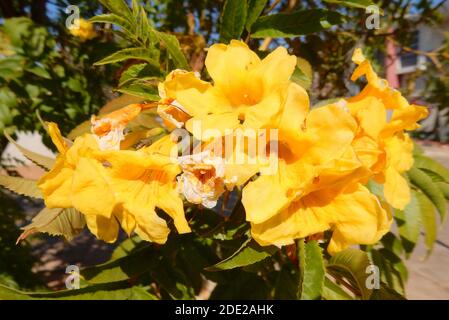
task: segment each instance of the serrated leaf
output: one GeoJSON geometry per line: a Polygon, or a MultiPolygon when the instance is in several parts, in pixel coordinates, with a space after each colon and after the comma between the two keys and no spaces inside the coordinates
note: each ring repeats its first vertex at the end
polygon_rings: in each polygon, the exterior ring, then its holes
{"type": "Polygon", "coordinates": [[[325,30],[334,25],[340,24],[344,22],[343,16],[337,12],[320,9],[311,9],[289,13],[282,13],[265,16],[260,17],[252,26],[252,32],[251,37],[256,38],[266,38],[264,37],[281,38],[295,37],[325,30]]]}
{"type": "Polygon", "coordinates": [[[103,59],[94,63],[95,66],[118,62],[130,59],[144,60],[154,65],[159,65],[154,59],[154,50],[149,49],[140,47],[141,48],[131,48],[123,49],[114,53],[103,59]]]}
{"type": "Polygon", "coordinates": [[[418,192],[416,194],[420,206],[420,210],[421,218],[425,233],[425,243],[428,250],[428,256],[432,252],[434,243],[435,243],[437,235],[437,224],[434,207],[433,207],[432,203],[427,196],[422,193],[418,192]]]}
{"type": "Polygon", "coordinates": [[[317,241],[308,241],[306,244],[303,239],[300,239],[298,247],[298,254],[300,275],[299,279],[298,294],[298,298],[302,300],[316,300],[320,298],[324,283],[325,271],[322,254],[322,250],[317,241]]]}
{"type": "Polygon", "coordinates": [[[422,221],[421,222],[420,204],[418,200],[416,191],[412,190],[411,193],[411,200],[409,204],[405,207],[403,211],[396,209],[395,216],[403,246],[407,254],[412,252],[419,238],[422,221]]]}
{"type": "Polygon", "coordinates": [[[252,24],[257,20],[262,13],[265,7],[268,2],[268,0],[249,0],[248,5],[248,10],[245,27],[247,31],[250,31],[251,29],[252,24]]]}
{"type": "Polygon", "coordinates": [[[447,205],[443,194],[439,188],[435,185],[430,177],[420,169],[416,167],[412,167],[407,173],[409,178],[411,182],[419,188],[431,201],[437,209],[440,215],[441,221],[444,221],[446,215],[447,205]]]}
{"type": "Polygon", "coordinates": [[[244,29],[246,21],[248,9],[248,5],[247,0],[226,0],[223,9],[221,18],[220,33],[220,42],[225,43],[229,43],[233,39],[240,39],[242,33],[244,29]]]}
{"type": "Polygon", "coordinates": [[[131,11],[129,7],[125,1],[123,0],[100,0],[100,3],[104,6],[110,11],[118,16],[122,17],[128,20],[128,21],[132,21],[133,20],[133,16],[131,11]]]}
{"type": "Polygon", "coordinates": [[[326,300],[353,300],[353,298],[338,285],[332,281],[327,277],[325,277],[324,284],[322,292],[322,297],[326,300]]]}
{"type": "Polygon", "coordinates": [[[186,70],[190,70],[190,68],[186,58],[183,53],[180,47],[178,39],[174,36],[166,33],[156,31],[156,36],[165,46],[170,55],[170,56],[174,63],[176,68],[186,70]]]}
{"type": "Polygon", "coordinates": [[[0,175],[0,185],[15,193],[33,198],[42,199],[42,195],[41,191],[37,188],[37,181],[20,177],[16,177],[10,176],[0,175]]]}
{"type": "Polygon", "coordinates": [[[340,275],[348,279],[353,286],[359,290],[362,298],[366,300],[369,299],[372,293],[372,289],[370,289],[365,285],[369,274],[366,272],[367,268],[371,263],[366,253],[358,249],[348,248],[332,256],[327,266],[327,269],[340,275]]]}
{"type": "Polygon", "coordinates": [[[160,70],[159,65],[149,64],[144,63],[142,64],[136,64],[129,67],[126,71],[122,73],[119,83],[119,88],[126,85],[133,81],[139,80],[154,79],[162,78],[165,74],[160,70]]]}
{"type": "Polygon", "coordinates": [[[55,161],[56,160],[39,154],[29,150],[25,148],[20,145],[13,139],[12,139],[10,135],[5,132],[4,133],[5,137],[9,140],[8,141],[15,145],[23,155],[31,161],[40,166],[46,169],[52,169],[55,161]]]}
{"type": "Polygon", "coordinates": [[[142,98],[149,101],[159,101],[160,99],[157,88],[151,85],[146,85],[148,84],[137,82],[135,82],[123,87],[117,89],[117,91],[122,93],[142,98]]]}
{"type": "Polygon", "coordinates": [[[370,0],[323,0],[326,2],[340,5],[349,7],[360,8],[364,9],[369,6],[375,4],[370,0]]]}
{"type": "Polygon", "coordinates": [[[440,181],[444,181],[448,183],[449,183],[449,170],[437,161],[429,157],[423,155],[419,155],[414,157],[414,166],[421,169],[422,170],[431,171],[438,175],[441,179],[440,181]]]}
{"type": "Polygon", "coordinates": [[[64,209],[56,208],[54,209],[44,208],[33,218],[30,224],[22,228],[23,232],[18,238],[17,242],[27,238],[31,234],[38,232],[43,233],[47,233],[54,236],[63,236],[69,241],[83,230],[85,223],[84,215],[75,209],[64,209]]]}
{"type": "Polygon", "coordinates": [[[73,290],[64,290],[53,292],[26,292],[7,287],[0,284],[0,300],[156,300],[158,298],[148,292],[143,288],[139,286],[131,287],[127,281],[122,281],[120,282],[113,282],[91,286],[73,290]]]}
{"type": "Polygon", "coordinates": [[[238,250],[229,257],[222,261],[216,264],[205,269],[209,271],[227,270],[250,265],[263,260],[272,255],[277,249],[274,247],[262,247],[256,243],[253,239],[249,239],[243,243],[243,244],[238,250]]]}
{"type": "Polygon", "coordinates": [[[115,14],[100,14],[89,19],[90,22],[97,23],[110,23],[120,27],[128,32],[132,32],[133,28],[130,22],[126,19],[122,17],[115,14]]]}

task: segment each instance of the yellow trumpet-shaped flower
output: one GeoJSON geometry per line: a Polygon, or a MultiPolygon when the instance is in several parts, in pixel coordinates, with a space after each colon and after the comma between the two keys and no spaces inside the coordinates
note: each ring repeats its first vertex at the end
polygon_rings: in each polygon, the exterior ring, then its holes
{"type": "Polygon", "coordinates": [[[176,177],[181,171],[179,165],[170,156],[170,152],[175,145],[170,140],[168,135],[148,147],[133,151],[122,150],[118,151],[111,150],[98,153],[98,157],[107,163],[107,179],[114,193],[117,204],[123,212],[132,216],[135,220],[135,231],[142,239],[158,243],[164,243],[167,238],[169,231],[166,221],[157,215],[156,208],[163,209],[174,221],[174,225],[180,233],[190,232],[190,228],[184,215],[183,203],[178,191],[176,177]]]}
{"type": "Polygon", "coordinates": [[[413,161],[412,153],[413,145],[408,135],[404,134],[405,130],[414,130],[420,126],[416,123],[428,115],[428,110],[424,107],[411,104],[397,91],[391,88],[386,80],[382,79],[376,74],[368,60],[364,57],[360,49],[356,49],[353,56],[353,61],[358,65],[351,78],[354,81],[362,76],[366,77],[367,83],[361,93],[354,97],[347,99],[347,106],[358,123],[359,129],[353,144],[354,150],[365,167],[369,169],[376,180],[384,184],[384,195],[389,204],[398,209],[403,209],[410,200],[410,192],[408,184],[401,174],[411,168],[413,161]]]}
{"type": "Polygon", "coordinates": [[[106,171],[102,164],[92,155],[99,150],[97,142],[93,135],[87,134],[77,138],[71,147],[68,146],[55,123],[48,123],[49,133],[55,145],[60,153],[57,158],[54,167],[47,173],[42,176],[38,182],[38,186],[42,192],[46,206],[50,208],[74,208],[85,214],[88,227],[97,237],[107,242],[111,242],[115,241],[118,231],[118,224],[113,215],[115,203],[113,194],[106,179],[106,171]]]}
{"type": "MultiPolygon", "coordinates": [[[[277,127],[291,84],[290,79],[296,64],[296,58],[288,54],[285,48],[279,47],[262,60],[241,41],[233,40],[229,45],[215,44],[209,48],[205,64],[210,75],[213,80],[213,84],[199,79],[194,73],[177,70],[171,73],[160,87],[163,97],[161,104],[169,104],[181,110],[191,118],[186,121],[186,128],[198,138],[202,138],[193,128],[195,121],[200,121],[202,130],[214,129],[223,132],[227,129],[233,129],[238,127],[254,129],[268,127],[277,127]]],[[[179,124],[184,121],[176,119],[179,124]]]]}
{"type": "Polygon", "coordinates": [[[376,197],[358,182],[368,175],[351,146],[357,131],[357,123],[345,108],[337,104],[314,109],[308,114],[303,124],[303,129],[299,129],[303,118],[299,116],[299,122],[287,117],[289,123],[288,128],[298,127],[296,131],[280,128],[280,136],[278,152],[279,158],[279,169],[276,175],[262,175],[244,188],[242,201],[245,208],[247,220],[251,222],[251,230],[253,238],[262,245],[285,245],[293,243],[295,239],[305,237],[328,230],[334,230],[328,250],[333,254],[352,244],[371,244],[377,242],[389,228],[391,220],[388,214],[380,205],[376,197]],[[264,199],[263,205],[259,202],[264,199]]]}

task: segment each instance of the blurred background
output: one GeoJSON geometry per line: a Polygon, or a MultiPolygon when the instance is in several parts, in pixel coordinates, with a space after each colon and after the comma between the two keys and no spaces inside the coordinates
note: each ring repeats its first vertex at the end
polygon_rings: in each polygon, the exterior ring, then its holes
{"type": "MultiPolygon", "coordinates": [[[[118,64],[93,67],[93,63],[121,48],[125,48],[128,44],[112,32],[112,26],[96,25],[96,38],[84,39],[73,36],[65,26],[69,13],[65,9],[70,5],[78,6],[81,18],[88,18],[106,11],[98,1],[62,0],[0,0],[0,172],[37,179],[44,171],[30,162],[3,136],[3,131],[17,132],[14,137],[18,143],[33,151],[46,155],[55,155],[54,150],[45,134],[38,117],[58,123],[63,133],[68,134],[71,130],[94,114],[109,100],[120,95],[115,89],[125,66],[118,64]]],[[[263,12],[290,12],[295,10],[325,7],[329,9],[342,11],[352,18],[347,23],[310,35],[289,39],[251,39],[249,43],[252,49],[270,49],[281,45],[287,47],[291,53],[308,60],[313,70],[313,80],[307,84],[312,106],[326,100],[357,93],[358,88],[349,81],[352,70],[351,56],[354,48],[361,46],[368,57],[373,60],[376,70],[413,103],[429,106],[430,114],[415,137],[427,154],[449,166],[449,1],[416,1],[410,0],[376,1],[382,13],[377,28],[368,28],[366,22],[372,14],[361,10],[344,8],[320,1],[270,0],[263,12]]],[[[29,200],[0,189],[0,283],[13,287],[31,290],[46,288],[63,289],[66,266],[70,264],[84,266],[105,262],[116,245],[108,245],[96,240],[87,233],[83,233],[69,243],[57,238],[38,235],[16,244],[20,231],[43,206],[39,200],[29,200]]],[[[218,40],[218,25],[224,0],[147,0],[142,2],[153,25],[177,36],[193,70],[202,71],[206,47],[218,40]]],[[[425,248],[420,244],[407,262],[409,278],[406,290],[409,299],[449,299],[449,226],[442,226],[433,255],[424,262],[425,248]]],[[[126,67],[139,62],[128,59],[126,67]]]]}

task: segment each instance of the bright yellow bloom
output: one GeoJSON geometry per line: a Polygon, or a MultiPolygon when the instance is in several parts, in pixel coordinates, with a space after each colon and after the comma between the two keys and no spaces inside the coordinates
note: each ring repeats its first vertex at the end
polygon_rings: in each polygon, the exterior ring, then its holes
{"type": "MultiPolygon", "coordinates": [[[[213,80],[213,84],[198,79],[194,73],[177,70],[171,73],[160,87],[163,98],[160,104],[170,104],[188,114],[191,118],[186,123],[186,128],[192,133],[194,120],[199,120],[203,131],[210,129],[217,130],[222,133],[227,129],[233,129],[238,127],[255,129],[269,127],[277,127],[289,91],[290,79],[296,64],[296,58],[288,54],[285,48],[279,47],[262,60],[241,41],[233,40],[229,45],[215,44],[209,48],[205,63],[208,71],[213,80]]],[[[197,131],[192,134],[197,135],[197,131]]]]}
{"type": "Polygon", "coordinates": [[[130,235],[134,230],[144,240],[162,243],[166,241],[169,229],[165,220],[159,217],[155,211],[157,207],[165,211],[174,219],[174,223],[179,232],[189,232],[190,228],[185,220],[182,201],[177,191],[176,177],[180,172],[179,166],[170,159],[169,155],[173,145],[168,138],[159,140],[149,147],[134,151],[101,151],[96,138],[93,134],[86,134],[76,139],[71,147],[68,147],[55,124],[49,123],[49,131],[53,141],[60,152],[54,168],[39,180],[38,185],[44,195],[45,203],[49,208],[75,208],[85,215],[87,225],[91,232],[101,239],[108,242],[114,242],[118,236],[119,225],[130,235]]]}
{"type": "Polygon", "coordinates": [[[404,130],[414,130],[420,126],[416,123],[428,115],[427,108],[415,105],[410,105],[400,92],[389,87],[387,81],[378,77],[368,60],[366,60],[359,48],[354,52],[353,61],[358,64],[351,78],[354,81],[360,77],[365,76],[367,80],[367,84],[360,94],[347,100],[347,106],[358,123],[359,131],[353,143],[354,150],[366,168],[370,170],[375,179],[384,184],[384,194],[388,203],[397,209],[403,209],[410,200],[410,192],[408,184],[401,174],[411,168],[413,161],[412,153],[413,145],[408,136],[404,134],[404,130]],[[392,113],[388,121],[389,113],[392,113]]]}
{"type": "Polygon", "coordinates": [[[90,40],[96,37],[98,35],[97,34],[92,23],[81,18],[82,19],[77,19],[74,24],[69,27],[69,30],[72,35],[79,38],[82,41],[90,40]]]}
{"type": "Polygon", "coordinates": [[[101,162],[94,158],[93,153],[99,150],[97,142],[93,135],[87,134],[77,138],[70,148],[62,137],[57,125],[49,122],[48,127],[51,138],[60,153],[57,158],[54,167],[47,173],[42,176],[38,182],[38,186],[42,192],[46,206],[50,208],[75,208],[86,215],[86,221],[89,228],[97,237],[107,242],[111,242],[115,241],[118,231],[118,225],[112,214],[115,204],[113,195],[105,178],[106,172],[101,162]],[[96,200],[101,198],[101,202],[96,200]]]}
{"type": "Polygon", "coordinates": [[[117,205],[125,215],[131,215],[135,220],[135,231],[142,239],[158,243],[164,243],[167,238],[169,231],[166,221],[157,215],[156,208],[163,209],[174,221],[174,225],[180,233],[191,232],[184,214],[183,203],[177,188],[176,177],[181,171],[179,166],[170,156],[170,152],[175,145],[170,141],[170,137],[166,136],[148,147],[133,151],[107,151],[96,153],[100,159],[107,162],[107,179],[114,193],[117,205]]]}
{"type": "MultiPolygon", "coordinates": [[[[377,242],[388,230],[391,220],[387,213],[380,205],[376,197],[357,182],[368,174],[357,157],[351,145],[358,126],[347,110],[338,104],[334,104],[312,110],[303,121],[304,115],[293,118],[287,116],[289,130],[280,126],[279,157],[279,169],[276,175],[262,175],[244,188],[242,201],[245,207],[247,218],[251,223],[252,237],[263,246],[273,244],[279,246],[293,243],[295,239],[305,237],[328,230],[333,230],[333,235],[328,249],[330,253],[337,252],[352,244],[371,244],[377,242]],[[264,199],[263,205],[259,200],[264,199]]],[[[301,115],[300,110],[305,110],[304,106],[298,106],[296,112],[301,115]]],[[[286,109],[287,114],[292,114],[293,110],[286,109]]]]}

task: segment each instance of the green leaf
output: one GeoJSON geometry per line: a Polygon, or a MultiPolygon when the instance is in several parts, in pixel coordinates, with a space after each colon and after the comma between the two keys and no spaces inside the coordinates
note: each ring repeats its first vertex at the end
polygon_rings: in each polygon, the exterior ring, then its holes
{"type": "Polygon", "coordinates": [[[187,70],[191,70],[190,69],[189,65],[180,47],[179,42],[175,36],[165,33],[156,31],[156,35],[158,38],[165,46],[170,55],[170,56],[174,63],[176,68],[187,70]]]}
{"type": "Polygon", "coordinates": [[[143,288],[139,286],[131,287],[127,281],[122,281],[120,282],[113,282],[86,287],[78,289],[57,291],[55,292],[26,292],[7,287],[0,284],[0,300],[156,300],[158,298],[148,292],[143,288]]]}
{"type": "Polygon", "coordinates": [[[125,1],[123,0],[100,0],[100,3],[104,6],[110,11],[118,16],[122,17],[130,21],[133,21],[133,15],[129,7],[125,1]]]}
{"type": "Polygon", "coordinates": [[[156,101],[160,100],[157,89],[154,85],[150,85],[146,84],[143,82],[134,82],[127,86],[122,87],[116,90],[119,92],[129,95],[142,98],[149,101],[156,101]]]}
{"type": "Polygon", "coordinates": [[[27,69],[26,70],[26,71],[31,73],[39,77],[46,79],[51,79],[51,75],[48,72],[48,71],[41,67],[37,66],[34,66],[27,69]]]}
{"type": "Polygon", "coordinates": [[[379,289],[374,290],[372,296],[371,294],[370,300],[406,300],[406,298],[397,292],[393,289],[388,287],[385,283],[381,283],[379,289]]]}
{"type": "Polygon", "coordinates": [[[353,298],[338,285],[332,281],[327,277],[325,277],[324,282],[324,284],[322,292],[322,297],[326,300],[353,300],[353,298]]]}
{"type": "Polygon", "coordinates": [[[40,191],[37,187],[37,182],[38,181],[19,177],[0,175],[0,185],[18,194],[38,199],[42,199],[42,195],[40,191]]]}
{"type": "Polygon", "coordinates": [[[247,0],[226,0],[223,9],[221,18],[220,35],[220,42],[229,43],[233,39],[239,39],[244,29],[247,16],[248,9],[248,5],[247,0]]]}
{"type": "Polygon", "coordinates": [[[298,57],[297,60],[297,64],[290,80],[302,86],[305,90],[309,89],[312,83],[312,69],[309,62],[308,62],[304,59],[298,57]]]}
{"type": "Polygon", "coordinates": [[[262,247],[256,243],[253,239],[249,239],[245,241],[241,247],[229,257],[222,261],[210,267],[206,268],[206,270],[211,271],[227,270],[250,265],[263,260],[272,255],[277,249],[274,247],[262,247]]]}
{"type": "Polygon", "coordinates": [[[288,266],[283,266],[283,268],[278,272],[278,276],[276,280],[276,284],[274,290],[275,290],[274,295],[274,299],[279,300],[297,300],[298,286],[297,287],[298,279],[298,274],[293,270],[289,270],[288,266]]]}
{"type": "Polygon", "coordinates": [[[418,202],[417,192],[411,189],[411,200],[407,206],[405,207],[403,211],[399,210],[395,210],[395,216],[403,246],[407,254],[411,253],[414,249],[415,245],[419,238],[422,221],[421,220],[421,209],[419,201],[418,202]]]}
{"type": "Polygon", "coordinates": [[[447,205],[443,194],[441,190],[435,185],[430,177],[420,169],[416,167],[412,167],[407,173],[409,177],[411,182],[419,188],[431,201],[437,209],[440,215],[441,221],[445,220],[447,205]]]}
{"type": "Polygon", "coordinates": [[[133,28],[130,22],[126,19],[122,17],[115,14],[102,14],[93,17],[89,19],[90,22],[97,23],[110,23],[120,27],[128,32],[132,32],[133,28]]]}
{"type": "Polygon", "coordinates": [[[434,243],[436,241],[437,233],[437,224],[434,207],[433,207],[432,203],[427,196],[422,193],[417,192],[416,194],[420,207],[421,218],[423,225],[425,233],[425,243],[428,250],[428,256],[432,252],[434,243]]]}
{"type": "Polygon", "coordinates": [[[250,32],[252,24],[257,20],[262,13],[265,7],[268,2],[268,0],[249,0],[248,5],[248,11],[246,20],[246,24],[245,26],[247,31],[250,32]]]}
{"type": "Polygon", "coordinates": [[[449,183],[443,182],[435,182],[435,184],[441,191],[447,200],[449,201],[449,183]]]}
{"type": "Polygon", "coordinates": [[[86,133],[89,133],[91,129],[91,125],[92,125],[90,120],[87,120],[83,122],[70,131],[67,137],[72,140],[73,140],[77,137],[82,135],[86,133]]]}
{"type": "Polygon", "coordinates": [[[449,170],[437,161],[429,157],[423,155],[419,155],[414,157],[414,166],[422,170],[426,171],[430,171],[438,175],[440,179],[439,181],[444,181],[448,183],[449,183],[449,170]]]}
{"type": "Polygon", "coordinates": [[[369,6],[375,4],[370,0],[323,0],[326,2],[340,5],[350,7],[360,8],[364,9],[369,6]]]}
{"type": "Polygon", "coordinates": [[[87,268],[81,271],[81,274],[85,280],[92,284],[105,283],[124,280],[137,277],[150,270],[156,267],[159,262],[159,256],[156,250],[148,246],[143,248],[136,250],[130,254],[114,260],[92,267],[87,268]]]}
{"type": "Polygon", "coordinates": [[[38,232],[43,233],[47,233],[54,236],[62,235],[69,241],[83,230],[86,222],[83,214],[73,208],[67,209],[56,208],[54,209],[44,208],[33,218],[30,224],[22,228],[23,232],[19,237],[17,241],[18,242],[28,237],[30,234],[38,232]]]}
{"type": "Polygon", "coordinates": [[[328,271],[332,272],[332,275],[342,276],[348,279],[353,286],[358,289],[362,298],[366,300],[370,298],[373,289],[367,289],[366,282],[369,275],[366,271],[371,264],[371,263],[366,253],[357,249],[349,248],[335,254],[335,255],[331,257],[327,266],[328,271]]]}
{"type": "Polygon", "coordinates": [[[308,241],[306,244],[302,238],[298,244],[298,249],[299,267],[300,273],[298,291],[298,298],[302,300],[315,300],[320,299],[324,283],[325,271],[322,254],[322,250],[317,241],[308,241]]]}
{"type": "Polygon", "coordinates": [[[154,51],[146,48],[140,48],[129,48],[120,50],[101,60],[94,63],[94,65],[101,65],[113,63],[131,59],[143,60],[148,62],[154,65],[159,65],[154,59],[154,51]]]}
{"type": "Polygon", "coordinates": [[[9,140],[8,141],[15,145],[23,155],[31,161],[42,167],[46,169],[52,169],[54,165],[55,159],[50,158],[36,153],[25,148],[21,146],[15,141],[12,139],[10,135],[5,132],[4,133],[5,137],[9,140]]]}
{"type": "Polygon", "coordinates": [[[340,24],[344,22],[343,16],[337,12],[320,9],[310,9],[312,10],[307,10],[290,13],[282,13],[265,16],[260,17],[252,26],[252,32],[251,37],[256,38],[262,38],[267,37],[278,38],[295,37],[325,30],[334,25],[340,24]]]}
{"type": "Polygon", "coordinates": [[[131,82],[139,80],[139,81],[149,79],[156,79],[164,77],[164,73],[160,70],[159,65],[143,63],[141,64],[136,64],[129,67],[126,71],[122,73],[119,83],[119,87],[129,84],[131,82]]]}

